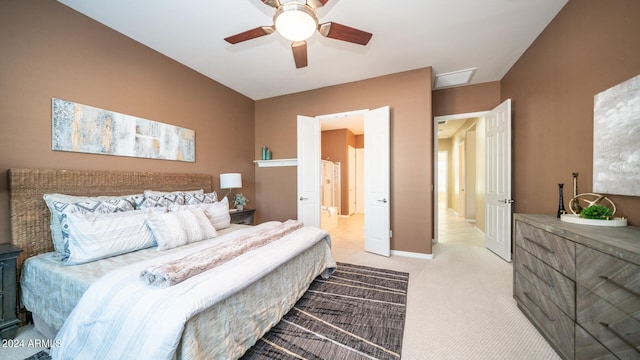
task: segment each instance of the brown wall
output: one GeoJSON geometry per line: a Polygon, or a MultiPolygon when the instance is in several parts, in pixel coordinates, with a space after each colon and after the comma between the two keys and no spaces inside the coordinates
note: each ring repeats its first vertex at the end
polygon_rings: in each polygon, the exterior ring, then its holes
{"type": "MultiPolygon", "coordinates": [[[[634,76],[640,74],[640,20],[640,0],[571,0],[503,78],[501,85],[502,99],[511,98],[513,102],[514,186],[515,212],[556,214],[558,204],[558,183],[565,183],[565,208],[572,193],[572,172],[579,172],[578,192],[592,192],[593,115],[594,95],[634,76]]],[[[640,197],[610,195],[616,204],[619,214],[627,216],[630,224],[640,225],[640,197]]]]}
{"type": "MultiPolygon", "coordinates": [[[[276,158],[295,158],[297,150],[297,115],[316,116],[365,109],[372,109],[388,105],[391,109],[391,200],[391,225],[393,232],[391,248],[395,250],[430,254],[433,235],[432,186],[432,168],[431,163],[433,144],[433,126],[431,108],[431,68],[426,68],[289,95],[257,101],[255,123],[256,130],[255,157],[259,155],[261,146],[266,145],[275,150],[276,158]]],[[[295,168],[260,168],[256,170],[256,178],[258,210],[265,217],[260,220],[296,218],[297,212],[295,168]]]]}
{"type": "Polygon", "coordinates": [[[243,190],[250,200],[255,201],[254,180],[254,105],[253,101],[82,15],[53,0],[21,0],[0,2],[0,123],[0,243],[9,242],[10,236],[6,172],[7,168],[54,168],[203,173],[214,175],[214,187],[219,186],[218,173],[230,171],[243,173],[243,190]],[[51,151],[51,97],[63,99],[195,130],[196,138],[196,159],[194,163],[51,151]],[[238,141],[237,132],[244,133],[244,140],[238,141]]]}
{"type": "Polygon", "coordinates": [[[500,104],[500,81],[490,82],[459,87],[443,89],[433,91],[433,115],[436,116],[463,114],[490,110],[500,104]]]}

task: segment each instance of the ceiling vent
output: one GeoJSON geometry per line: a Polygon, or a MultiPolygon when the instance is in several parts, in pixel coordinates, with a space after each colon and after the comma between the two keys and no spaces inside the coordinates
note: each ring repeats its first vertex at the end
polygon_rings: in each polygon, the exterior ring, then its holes
{"type": "Polygon", "coordinates": [[[456,86],[465,85],[469,83],[474,75],[477,68],[471,68],[469,69],[440,74],[436,74],[434,82],[434,89],[439,89],[456,86]]]}

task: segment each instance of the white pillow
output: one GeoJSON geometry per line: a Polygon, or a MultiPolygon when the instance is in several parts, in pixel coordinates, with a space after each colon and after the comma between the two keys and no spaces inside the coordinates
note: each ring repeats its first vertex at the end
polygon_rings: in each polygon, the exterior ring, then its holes
{"type": "Polygon", "coordinates": [[[204,210],[206,215],[216,230],[220,230],[229,227],[231,218],[230,216],[228,200],[225,196],[221,201],[210,204],[190,205],[173,205],[169,207],[169,211],[174,212],[197,208],[204,210]]]}
{"type": "Polygon", "coordinates": [[[88,213],[92,212],[101,213],[108,213],[134,210],[133,204],[133,200],[136,195],[87,197],[89,196],[76,196],[61,194],[45,194],[43,197],[50,212],[50,229],[55,250],[61,255],[64,260],[68,255],[68,245],[67,240],[68,236],[66,232],[66,215],[73,212],[77,212],[88,213]]]}
{"type": "Polygon", "coordinates": [[[226,228],[230,226],[231,219],[229,209],[229,204],[227,197],[217,203],[203,205],[207,216],[215,228],[218,230],[226,228]]]}
{"type": "Polygon", "coordinates": [[[84,213],[78,212],[67,214],[68,247],[69,253],[68,258],[64,261],[64,265],[74,265],[81,264],[154,246],[155,242],[153,237],[145,222],[148,214],[162,212],[164,209],[146,209],[142,210],[104,214],[96,213],[84,213]]]}
{"type": "Polygon", "coordinates": [[[197,208],[193,208],[186,210],[159,214],[151,213],[146,217],[147,224],[153,234],[157,244],[157,251],[169,249],[206,239],[212,238],[217,236],[216,230],[205,214],[203,209],[197,208]]]}

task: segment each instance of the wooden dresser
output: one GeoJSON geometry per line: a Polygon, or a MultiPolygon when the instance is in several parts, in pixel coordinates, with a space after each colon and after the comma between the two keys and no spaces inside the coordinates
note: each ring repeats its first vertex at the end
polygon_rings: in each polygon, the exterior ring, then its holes
{"type": "Polygon", "coordinates": [[[554,216],[515,214],[513,230],[514,242],[514,282],[513,293],[519,307],[564,359],[640,359],[640,228],[631,226],[617,228],[592,226],[564,223],[554,216]]]}

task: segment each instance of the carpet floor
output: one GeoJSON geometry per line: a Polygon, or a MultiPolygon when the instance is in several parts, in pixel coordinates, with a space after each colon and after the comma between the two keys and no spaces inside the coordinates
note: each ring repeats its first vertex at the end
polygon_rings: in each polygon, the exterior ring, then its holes
{"type": "MultiPolygon", "coordinates": [[[[290,312],[252,347],[247,352],[242,359],[276,359],[280,360],[295,359],[354,359],[376,359],[385,360],[400,359],[405,320],[408,282],[408,273],[343,263],[339,263],[336,272],[328,279],[317,278],[290,312]]],[[[48,352],[42,351],[24,360],[50,360],[48,352]]]]}

